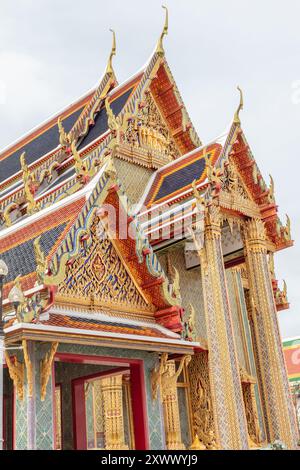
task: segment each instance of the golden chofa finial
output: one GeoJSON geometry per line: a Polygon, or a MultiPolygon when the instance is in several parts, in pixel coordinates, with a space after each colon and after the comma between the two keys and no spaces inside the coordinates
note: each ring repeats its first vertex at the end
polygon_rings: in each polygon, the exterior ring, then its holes
{"type": "Polygon", "coordinates": [[[156,53],[160,55],[164,55],[163,40],[164,36],[168,34],[168,9],[166,6],[162,5],[162,8],[165,9],[165,21],[164,25],[163,30],[158,41],[156,49],[156,53]]]}
{"type": "Polygon", "coordinates": [[[116,38],[115,31],[111,29],[110,30],[113,35],[112,46],[108,61],[105,74],[106,73],[111,75],[115,74],[114,73],[112,65],[112,59],[116,54],[116,38]]]}
{"type": "Polygon", "coordinates": [[[34,189],[32,192],[32,188],[35,180],[35,177],[31,175],[30,171],[26,162],[26,154],[27,153],[23,152],[20,157],[20,164],[22,173],[23,185],[24,183],[25,200],[27,204],[27,212],[30,216],[33,212],[35,212],[37,208],[36,206],[36,202],[34,198],[34,189]]]}
{"type": "Polygon", "coordinates": [[[237,88],[240,94],[240,100],[239,105],[235,113],[234,118],[234,123],[238,125],[242,124],[241,123],[239,115],[240,112],[243,108],[244,104],[243,97],[243,93],[240,87],[238,86],[237,88]]]}

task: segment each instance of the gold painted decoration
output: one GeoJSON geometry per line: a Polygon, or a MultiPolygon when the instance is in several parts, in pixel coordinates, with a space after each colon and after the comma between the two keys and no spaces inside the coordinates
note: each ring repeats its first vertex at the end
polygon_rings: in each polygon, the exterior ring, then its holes
{"type": "Polygon", "coordinates": [[[52,342],[51,345],[50,350],[46,353],[44,358],[40,362],[40,397],[41,401],[44,401],[46,397],[47,390],[47,386],[50,376],[52,372],[52,366],[55,354],[57,350],[58,346],[58,342],[52,342]]]}
{"type": "Polygon", "coordinates": [[[158,391],[160,389],[161,385],[161,377],[166,368],[166,364],[168,359],[168,353],[162,353],[159,364],[151,371],[151,388],[152,400],[156,400],[158,396],[158,391]]]}
{"type": "Polygon", "coordinates": [[[85,164],[83,160],[82,160],[76,147],[76,143],[74,140],[71,144],[71,149],[74,160],[74,165],[75,171],[78,177],[83,177],[87,176],[88,172],[85,164]]]}
{"type": "Polygon", "coordinates": [[[186,355],[181,358],[178,368],[176,369],[175,361],[171,360],[165,363],[165,367],[161,375],[161,397],[164,413],[164,422],[166,441],[166,446],[168,450],[175,450],[186,449],[182,442],[179,410],[177,390],[177,382],[179,377],[182,372],[184,366],[187,366],[191,360],[191,355],[186,355]]]}
{"type": "Polygon", "coordinates": [[[59,117],[57,122],[59,134],[59,141],[60,145],[64,148],[68,147],[71,143],[70,137],[69,136],[65,131],[63,126],[61,117],[59,117]]]}
{"type": "Polygon", "coordinates": [[[27,342],[26,340],[22,340],[23,354],[26,367],[27,378],[28,392],[28,397],[32,397],[33,395],[33,370],[32,363],[30,359],[27,346],[27,342]]]}
{"type": "Polygon", "coordinates": [[[141,311],[152,310],[143,298],[130,275],[108,236],[99,217],[95,217],[89,232],[90,238],[89,243],[84,252],[80,252],[80,256],[77,256],[71,264],[67,265],[65,279],[58,285],[58,294],[64,298],[74,302],[93,298],[93,302],[111,307],[126,306],[131,309],[140,309],[141,311]]]}
{"type": "Polygon", "coordinates": [[[105,440],[105,449],[110,450],[128,450],[128,446],[125,444],[124,425],[123,407],[122,386],[122,375],[118,375],[114,376],[111,376],[101,379],[101,389],[103,401],[104,426],[105,440]]]}
{"type": "Polygon", "coordinates": [[[197,434],[196,434],[194,439],[190,447],[189,446],[189,450],[206,450],[206,449],[205,445],[201,442],[197,434]]]}
{"type": "Polygon", "coordinates": [[[3,220],[5,227],[9,227],[12,225],[11,214],[13,211],[19,207],[18,204],[17,204],[13,202],[13,203],[8,204],[2,212],[0,212],[0,218],[3,220]]]}
{"type": "Polygon", "coordinates": [[[112,64],[112,60],[113,58],[116,54],[116,38],[115,31],[111,29],[110,30],[112,33],[112,46],[108,61],[105,73],[110,75],[114,75],[113,67],[112,64]]]}
{"type": "Polygon", "coordinates": [[[152,158],[161,159],[166,163],[177,158],[180,153],[171,132],[165,122],[150,92],[147,90],[138,105],[135,114],[127,119],[127,128],[125,125],[126,121],[124,118],[124,138],[123,145],[133,148],[136,151],[146,152],[145,159],[150,160],[147,156],[150,151],[152,158]]]}
{"type": "Polygon", "coordinates": [[[35,239],[33,243],[35,258],[36,263],[37,283],[40,284],[44,284],[44,280],[47,269],[47,263],[45,255],[41,248],[40,244],[41,236],[40,236],[36,238],[35,239]]]}
{"type": "Polygon", "coordinates": [[[20,362],[15,357],[14,363],[11,359],[7,351],[5,351],[5,357],[10,377],[13,381],[14,385],[15,386],[18,398],[22,401],[24,397],[24,364],[20,362]]]}
{"type": "Polygon", "coordinates": [[[236,125],[240,125],[241,123],[239,113],[240,115],[240,112],[243,108],[244,104],[243,97],[243,93],[240,87],[238,86],[237,88],[239,92],[240,96],[240,99],[239,104],[234,116],[234,122],[236,125]]]}
{"type": "Polygon", "coordinates": [[[185,340],[196,341],[196,327],[195,322],[196,318],[196,314],[194,306],[191,303],[189,306],[188,312],[184,319],[183,324],[183,332],[182,334],[185,340]]]}
{"type": "Polygon", "coordinates": [[[291,222],[289,217],[286,213],[286,226],[284,228],[284,236],[287,241],[290,241],[292,239],[291,236],[291,222]]]}
{"type": "Polygon", "coordinates": [[[295,426],[296,419],[291,401],[286,370],[278,324],[278,317],[274,300],[273,286],[265,244],[265,231],[263,222],[258,219],[252,219],[246,223],[245,238],[245,251],[250,291],[249,295],[252,302],[250,319],[253,341],[260,381],[259,383],[262,397],[262,401],[265,417],[266,430],[270,440],[280,439],[290,448],[295,448],[298,437],[295,426]],[[280,407],[275,407],[273,403],[280,403],[280,407]]]}
{"type": "Polygon", "coordinates": [[[274,181],[271,175],[269,175],[270,179],[270,185],[268,191],[268,199],[269,203],[273,203],[275,202],[274,185],[274,181]]]}
{"type": "Polygon", "coordinates": [[[217,448],[214,424],[214,419],[212,399],[211,388],[209,375],[208,352],[202,352],[193,356],[189,369],[189,376],[191,399],[192,406],[193,428],[195,435],[199,437],[204,444],[205,448],[211,450],[217,448]]]}
{"type": "Polygon", "coordinates": [[[257,409],[254,386],[256,382],[256,378],[249,375],[247,371],[242,368],[240,368],[241,381],[242,383],[243,398],[248,429],[248,433],[249,447],[251,448],[260,446],[262,441],[257,409]]]}
{"type": "Polygon", "coordinates": [[[168,9],[166,6],[162,5],[162,7],[165,11],[165,20],[163,29],[156,47],[156,53],[161,56],[165,55],[164,54],[163,41],[164,37],[168,34],[168,9]]]}
{"type": "Polygon", "coordinates": [[[27,204],[27,213],[30,215],[35,212],[38,208],[36,202],[34,198],[35,186],[35,179],[33,175],[31,174],[25,159],[25,152],[23,152],[20,157],[20,162],[24,187],[25,196],[25,200],[27,204]]]}

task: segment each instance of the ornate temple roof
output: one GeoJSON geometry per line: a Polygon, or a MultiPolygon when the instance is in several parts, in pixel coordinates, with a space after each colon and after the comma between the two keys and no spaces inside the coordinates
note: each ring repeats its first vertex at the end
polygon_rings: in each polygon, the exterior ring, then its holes
{"type": "MultiPolygon", "coordinates": [[[[256,216],[263,214],[270,235],[278,245],[284,247],[284,227],[278,227],[277,207],[257,167],[236,116],[228,130],[218,138],[206,145],[202,144],[191,122],[160,44],[147,64],[123,84],[118,85],[110,64],[98,85],[79,100],[0,153],[0,255],[10,267],[4,290],[5,308],[9,305],[7,295],[18,275],[20,286],[29,297],[37,289],[50,292],[46,309],[51,304],[54,291],[64,282],[66,286],[64,293],[72,298],[72,290],[67,290],[79,279],[78,273],[72,274],[70,266],[77,263],[82,270],[79,260],[85,257],[91,241],[91,228],[96,217],[105,219],[112,246],[125,267],[123,276],[131,278],[132,291],[141,298],[140,303],[153,320],[167,328],[180,332],[182,316],[181,298],[175,283],[170,283],[152,247],[152,232],[182,216],[180,207],[176,214],[173,209],[178,202],[187,206],[189,215],[193,216],[195,205],[193,181],[201,192],[209,186],[207,167],[208,160],[212,169],[220,168],[229,157],[233,160],[253,198],[256,216]],[[151,169],[153,174],[135,213],[131,208],[113,162],[116,148],[121,148],[121,142],[126,150],[120,157],[151,169]],[[156,143],[151,151],[146,150],[137,162],[133,160],[132,142],[124,138],[133,120],[136,126],[143,125],[143,118],[137,117],[152,106],[156,109],[150,120],[155,120],[156,127],[167,129],[166,143],[176,149],[166,156],[158,153],[163,134],[154,129],[149,139],[156,143]],[[112,229],[110,219],[100,209],[106,204],[114,207],[122,219],[112,229]],[[45,258],[44,265],[39,267],[33,247],[39,238],[40,258],[45,258]],[[135,237],[121,237],[122,224],[134,229],[135,237]],[[163,206],[162,215],[156,220],[151,210],[163,206]]],[[[104,331],[109,325],[57,315],[53,313],[43,328],[75,328],[82,330],[104,331]]],[[[28,328],[36,328],[35,322],[28,321],[28,328]]],[[[236,211],[248,215],[237,206],[236,211]]],[[[105,269],[97,264],[97,270],[105,269]]],[[[117,328],[126,329],[123,324],[117,328]]]]}
{"type": "Polygon", "coordinates": [[[40,243],[43,251],[48,259],[50,259],[61,242],[66,236],[86,201],[84,197],[80,197],[76,200],[57,208],[50,208],[27,219],[21,220],[17,225],[0,232],[0,257],[10,266],[9,273],[5,280],[3,297],[6,298],[14,280],[17,276],[21,276],[20,280],[22,289],[27,290],[32,289],[37,279],[36,274],[36,262],[34,252],[33,242],[37,237],[41,236],[40,243]]]}

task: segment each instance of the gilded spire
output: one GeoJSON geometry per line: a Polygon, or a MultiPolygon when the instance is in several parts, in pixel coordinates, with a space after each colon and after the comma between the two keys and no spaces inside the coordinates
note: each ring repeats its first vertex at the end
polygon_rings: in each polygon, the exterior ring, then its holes
{"type": "Polygon", "coordinates": [[[274,202],[275,198],[274,193],[274,181],[271,175],[269,175],[270,179],[270,184],[269,188],[268,197],[270,203],[274,202]]]}
{"type": "Polygon", "coordinates": [[[112,46],[108,61],[105,74],[106,73],[111,75],[115,74],[114,73],[112,65],[112,59],[116,54],[116,38],[114,30],[110,29],[113,35],[112,46]]]}
{"type": "Polygon", "coordinates": [[[240,94],[240,100],[239,105],[235,113],[234,118],[234,123],[238,125],[242,124],[241,123],[239,115],[240,112],[243,108],[244,104],[243,97],[243,93],[240,87],[238,86],[237,88],[240,94]]]}
{"type": "Polygon", "coordinates": [[[117,120],[110,106],[109,100],[108,96],[105,100],[105,106],[107,115],[108,125],[110,131],[115,131],[115,133],[118,129],[119,128],[117,120]]]}
{"type": "Polygon", "coordinates": [[[166,6],[162,5],[162,8],[165,9],[165,20],[163,29],[157,44],[156,51],[156,53],[163,56],[164,55],[163,40],[164,36],[168,34],[168,9],[166,6]]]}

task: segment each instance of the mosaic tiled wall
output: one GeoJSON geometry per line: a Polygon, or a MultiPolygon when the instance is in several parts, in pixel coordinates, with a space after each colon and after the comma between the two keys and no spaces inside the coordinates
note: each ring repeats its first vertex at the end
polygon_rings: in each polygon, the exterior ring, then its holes
{"type": "Polygon", "coordinates": [[[133,203],[137,203],[140,199],[144,192],[146,186],[153,171],[142,166],[119,159],[115,159],[115,165],[118,175],[118,177],[122,183],[122,187],[129,199],[133,203]]]}
{"type": "MultiPolygon", "coordinates": [[[[16,434],[15,438],[16,444],[16,449],[32,449],[45,450],[54,448],[53,421],[52,382],[50,379],[47,385],[45,401],[41,401],[40,396],[40,362],[44,357],[49,348],[47,344],[28,342],[28,349],[33,370],[33,398],[28,398],[28,388],[27,375],[25,372],[24,399],[21,401],[16,395],[16,434]]],[[[19,360],[23,362],[23,358],[19,353],[19,360]]]]}
{"type": "MultiPolygon", "coordinates": [[[[200,267],[195,268],[188,270],[186,268],[183,245],[179,245],[178,247],[173,247],[168,250],[168,256],[171,264],[178,270],[180,277],[180,289],[183,307],[187,310],[190,304],[194,306],[196,313],[196,325],[197,335],[205,339],[207,338],[205,319],[205,315],[201,282],[201,278],[200,267]]],[[[167,271],[167,253],[165,251],[157,253],[159,259],[166,273],[167,271]]]]}

